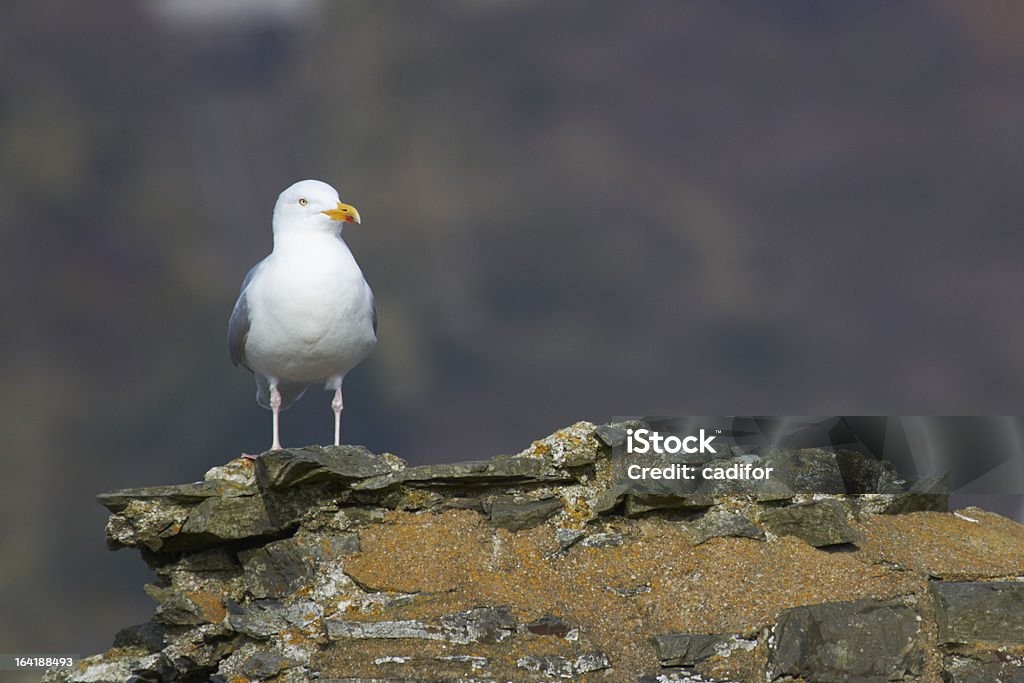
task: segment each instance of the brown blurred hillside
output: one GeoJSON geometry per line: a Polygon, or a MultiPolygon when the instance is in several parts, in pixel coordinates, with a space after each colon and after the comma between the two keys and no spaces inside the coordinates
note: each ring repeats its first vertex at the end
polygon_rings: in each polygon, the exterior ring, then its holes
{"type": "MultiPolygon", "coordinates": [[[[135,558],[109,555],[101,548],[103,510],[91,500],[97,491],[192,478],[241,451],[261,451],[269,442],[269,416],[255,405],[252,378],[226,360],[226,322],[243,275],[271,249],[269,215],[278,192],[295,180],[312,176],[335,184],[365,219],[344,233],[375,291],[380,311],[380,345],[346,383],[345,440],[425,463],[517,451],[531,438],[578,419],[625,414],[1024,414],[1024,279],[1020,217],[1024,212],[1024,24],[1020,9],[1003,2],[720,3],[503,0],[291,2],[269,12],[227,1],[205,16],[195,1],[82,4],[43,0],[0,5],[0,230],[3,283],[4,469],[0,545],[0,652],[97,652],[116,626],[146,618],[152,607],[139,591],[122,591],[147,577],[135,558]],[[53,623],[56,606],[80,619],[53,623]]],[[[328,440],[332,431],[328,397],[316,390],[283,417],[282,438],[288,446],[328,440]]]]}

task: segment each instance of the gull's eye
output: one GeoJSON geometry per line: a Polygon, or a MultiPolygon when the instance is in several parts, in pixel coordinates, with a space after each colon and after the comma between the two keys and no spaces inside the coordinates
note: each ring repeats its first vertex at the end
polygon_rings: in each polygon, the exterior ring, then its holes
{"type": "Polygon", "coordinates": [[[308,200],[305,198],[300,198],[298,201],[299,205],[304,207],[308,205],[308,200]]]}

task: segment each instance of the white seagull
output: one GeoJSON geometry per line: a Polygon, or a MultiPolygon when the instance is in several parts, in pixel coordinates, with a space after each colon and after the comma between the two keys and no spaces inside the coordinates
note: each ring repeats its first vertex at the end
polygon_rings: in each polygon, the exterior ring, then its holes
{"type": "Polygon", "coordinates": [[[347,373],[368,356],[376,343],[377,316],[373,295],[341,234],[345,222],[361,223],[357,209],[341,202],[336,189],[319,180],[305,180],[295,183],[279,195],[273,214],[274,250],[247,273],[229,321],[228,341],[231,361],[255,373],[258,404],[273,411],[273,449],[280,449],[279,412],[299,399],[311,383],[325,382],[325,388],[335,392],[331,405],[335,415],[335,445],[340,445],[340,419],[343,406],[341,385],[347,373]]]}

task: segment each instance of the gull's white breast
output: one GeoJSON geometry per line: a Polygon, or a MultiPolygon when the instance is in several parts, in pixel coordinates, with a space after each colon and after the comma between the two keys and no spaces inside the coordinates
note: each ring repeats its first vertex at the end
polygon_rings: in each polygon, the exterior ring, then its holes
{"type": "Polygon", "coordinates": [[[252,369],[271,378],[309,383],[342,377],[369,354],[376,342],[373,326],[372,295],[348,247],[337,236],[322,234],[291,236],[277,245],[247,289],[250,329],[245,344],[246,359],[252,369]]]}

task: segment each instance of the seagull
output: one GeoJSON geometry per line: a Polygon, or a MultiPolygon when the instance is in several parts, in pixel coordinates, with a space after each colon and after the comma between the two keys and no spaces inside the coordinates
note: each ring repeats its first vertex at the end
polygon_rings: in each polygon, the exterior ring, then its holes
{"type": "Polygon", "coordinates": [[[331,405],[335,416],[334,445],[340,445],[340,420],[343,407],[342,384],[346,374],[367,357],[376,344],[377,314],[373,295],[341,233],[345,223],[361,223],[359,212],[352,206],[342,203],[335,188],[319,180],[302,180],[282,191],[274,208],[272,224],[274,244],[272,252],[247,273],[229,320],[228,341],[231,362],[253,371],[257,385],[257,404],[272,411],[273,439],[271,450],[281,449],[279,434],[279,413],[301,397],[310,384],[324,382],[326,390],[335,390],[331,405]]]}

